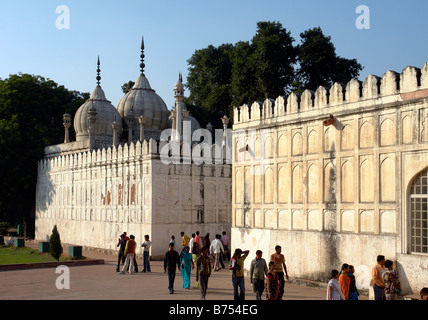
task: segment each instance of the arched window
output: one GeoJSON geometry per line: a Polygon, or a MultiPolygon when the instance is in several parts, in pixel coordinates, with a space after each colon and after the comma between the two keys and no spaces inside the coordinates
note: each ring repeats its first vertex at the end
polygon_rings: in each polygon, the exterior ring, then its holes
{"type": "Polygon", "coordinates": [[[410,198],[411,240],[411,252],[416,253],[428,253],[428,182],[428,170],[426,170],[417,176],[412,185],[410,192],[410,198]]]}

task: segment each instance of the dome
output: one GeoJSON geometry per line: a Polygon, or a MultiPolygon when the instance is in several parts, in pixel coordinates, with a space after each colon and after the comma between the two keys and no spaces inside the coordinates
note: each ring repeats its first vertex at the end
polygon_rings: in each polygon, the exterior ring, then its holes
{"type": "Polygon", "coordinates": [[[76,134],[76,141],[80,141],[89,139],[88,112],[93,107],[96,111],[95,134],[96,140],[105,140],[112,141],[113,135],[112,122],[117,121],[119,126],[118,131],[119,133],[122,127],[121,125],[120,115],[116,108],[106,98],[103,90],[100,85],[97,85],[90,97],[77,111],[74,118],[74,127],[76,134]]]}
{"type": "Polygon", "coordinates": [[[152,89],[148,80],[142,72],[131,90],[120,100],[117,109],[123,120],[132,110],[134,117],[137,118],[143,114],[146,120],[144,127],[145,130],[163,130],[167,127],[169,114],[168,108],[162,98],[152,89]]]}

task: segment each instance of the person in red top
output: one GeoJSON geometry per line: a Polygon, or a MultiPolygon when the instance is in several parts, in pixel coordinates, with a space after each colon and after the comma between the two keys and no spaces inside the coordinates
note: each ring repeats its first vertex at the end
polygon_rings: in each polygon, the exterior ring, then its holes
{"type": "Polygon", "coordinates": [[[342,266],[341,273],[338,281],[342,292],[346,299],[347,300],[349,300],[349,292],[351,281],[350,277],[346,274],[349,272],[349,265],[345,263],[342,266]]]}
{"type": "Polygon", "coordinates": [[[199,231],[196,231],[195,240],[195,242],[198,248],[198,250],[200,253],[202,248],[201,245],[201,240],[199,235],[199,231]]]}

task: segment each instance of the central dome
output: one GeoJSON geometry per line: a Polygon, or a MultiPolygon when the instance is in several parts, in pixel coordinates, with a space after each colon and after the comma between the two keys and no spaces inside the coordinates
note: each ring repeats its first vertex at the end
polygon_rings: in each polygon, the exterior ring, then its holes
{"type": "MultiPolygon", "coordinates": [[[[165,103],[160,96],[156,94],[155,90],[152,89],[148,80],[144,74],[144,66],[145,68],[144,59],[144,39],[143,37],[141,47],[141,73],[131,90],[125,94],[125,95],[119,102],[117,109],[123,121],[131,113],[135,119],[143,115],[145,119],[144,130],[154,133],[155,136],[163,130],[167,128],[169,115],[169,111],[165,103]]],[[[129,131],[125,120],[124,127],[129,131]]]]}
{"type": "Polygon", "coordinates": [[[121,99],[117,107],[118,111],[123,120],[132,111],[133,115],[137,118],[143,114],[146,120],[144,127],[147,130],[163,130],[167,128],[169,113],[167,106],[161,97],[152,89],[148,80],[142,72],[131,90],[121,99]]]}

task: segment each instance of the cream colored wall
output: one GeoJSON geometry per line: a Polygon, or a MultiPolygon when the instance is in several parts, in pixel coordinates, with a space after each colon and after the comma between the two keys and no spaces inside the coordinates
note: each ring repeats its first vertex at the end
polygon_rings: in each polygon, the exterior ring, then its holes
{"type": "Polygon", "coordinates": [[[157,142],[151,139],[149,143],[144,142],[89,152],[85,152],[43,159],[39,162],[36,201],[36,240],[45,240],[56,223],[63,243],[117,251],[117,239],[123,231],[135,235],[137,243],[142,243],[145,234],[149,234],[153,242],[151,256],[159,259],[168,249],[168,245],[171,235],[175,235],[178,241],[182,230],[189,235],[198,230],[204,235],[209,231],[212,236],[223,231],[230,233],[231,187],[231,166],[227,164],[179,165],[170,164],[165,166],[160,159],[157,142]]]}
{"type": "MultiPolygon", "coordinates": [[[[275,244],[283,245],[293,277],[326,280],[331,269],[338,269],[345,261],[357,267],[360,287],[367,288],[369,284],[368,270],[375,264],[377,254],[383,254],[401,265],[405,287],[408,292],[428,283],[428,277],[415,277],[414,267],[408,269],[398,257],[409,253],[408,232],[407,188],[416,174],[428,167],[428,136],[426,128],[428,112],[428,63],[422,69],[408,67],[399,74],[388,70],[382,77],[368,76],[363,83],[353,79],[347,85],[335,84],[330,88],[320,87],[315,93],[307,90],[301,95],[294,94],[238,107],[234,111],[234,147],[232,209],[232,230],[234,247],[245,246],[254,252],[261,241],[257,235],[269,233],[269,244],[262,245],[273,252],[275,244]],[[335,123],[329,126],[322,123],[334,115],[335,123]],[[248,144],[248,152],[241,149],[248,144]]],[[[425,261],[428,266],[428,256],[419,255],[425,261]]]]}

